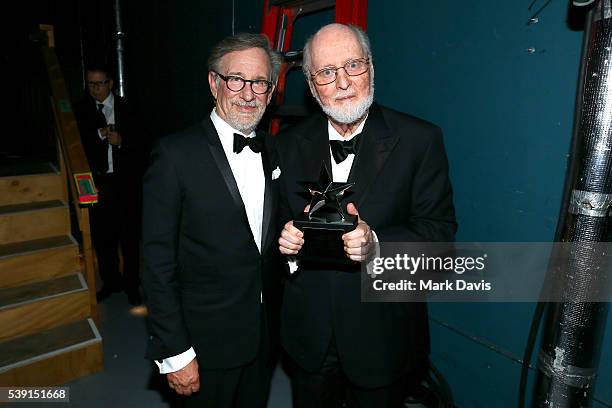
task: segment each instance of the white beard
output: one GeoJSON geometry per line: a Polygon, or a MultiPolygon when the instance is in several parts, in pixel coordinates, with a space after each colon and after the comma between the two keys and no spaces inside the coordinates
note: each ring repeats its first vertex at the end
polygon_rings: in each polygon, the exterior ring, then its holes
{"type": "Polygon", "coordinates": [[[251,117],[246,117],[235,111],[230,109],[227,115],[226,121],[230,126],[239,131],[247,134],[254,130],[257,126],[263,116],[265,109],[260,102],[256,101],[252,101],[248,102],[235,103],[239,105],[250,106],[256,106],[258,109],[256,113],[251,117]]]}
{"type": "MultiPolygon", "coordinates": [[[[316,100],[326,115],[338,124],[349,124],[355,122],[363,117],[372,105],[374,96],[374,80],[373,69],[370,74],[370,91],[368,96],[362,100],[356,103],[349,103],[342,107],[337,108],[329,106],[323,105],[317,92],[313,93],[316,100]]],[[[340,98],[340,95],[335,96],[340,98]]]]}

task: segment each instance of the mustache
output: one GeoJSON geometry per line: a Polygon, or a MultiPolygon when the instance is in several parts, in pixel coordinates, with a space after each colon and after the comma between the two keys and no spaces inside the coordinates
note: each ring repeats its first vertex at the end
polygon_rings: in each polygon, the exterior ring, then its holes
{"type": "Polygon", "coordinates": [[[231,103],[234,105],[245,107],[255,107],[260,108],[262,105],[262,103],[258,101],[255,100],[251,101],[235,101],[231,103]]]}
{"type": "Polygon", "coordinates": [[[333,98],[336,99],[337,99],[354,96],[356,95],[352,92],[339,92],[335,94],[333,98]]]}

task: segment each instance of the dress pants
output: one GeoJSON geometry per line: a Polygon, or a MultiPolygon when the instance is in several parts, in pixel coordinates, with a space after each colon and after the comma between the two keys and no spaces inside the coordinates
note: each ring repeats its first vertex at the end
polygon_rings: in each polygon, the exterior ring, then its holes
{"type": "Polygon", "coordinates": [[[138,210],[135,206],[135,200],[132,193],[125,190],[121,184],[120,176],[115,174],[107,174],[96,177],[96,185],[99,190],[98,203],[94,205],[90,212],[91,216],[91,235],[98,262],[98,268],[104,287],[114,290],[124,288],[128,290],[135,290],[140,286],[139,273],[139,230],[140,226],[138,210]],[[119,270],[119,246],[122,252],[124,261],[123,279],[119,270]]]}
{"type": "Polygon", "coordinates": [[[411,385],[411,381],[421,381],[418,379],[407,376],[386,387],[376,388],[363,388],[351,383],[344,373],[339,358],[334,336],[333,335],[321,368],[313,373],[305,371],[294,362],[290,362],[292,384],[293,402],[293,408],[401,408],[406,394],[406,388],[411,385]]]}

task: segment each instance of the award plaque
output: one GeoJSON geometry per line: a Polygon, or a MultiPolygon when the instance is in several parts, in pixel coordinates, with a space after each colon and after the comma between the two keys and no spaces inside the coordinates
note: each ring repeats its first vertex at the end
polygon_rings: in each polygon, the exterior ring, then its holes
{"type": "Polygon", "coordinates": [[[349,264],[353,262],[345,255],[342,235],[356,228],[359,218],[355,215],[345,214],[340,203],[346,192],[354,183],[334,183],[327,169],[323,163],[319,179],[315,182],[307,182],[299,183],[306,187],[308,196],[311,198],[309,212],[300,214],[294,221],[294,226],[304,233],[304,245],[297,255],[298,259],[307,261],[341,263],[349,264]]]}

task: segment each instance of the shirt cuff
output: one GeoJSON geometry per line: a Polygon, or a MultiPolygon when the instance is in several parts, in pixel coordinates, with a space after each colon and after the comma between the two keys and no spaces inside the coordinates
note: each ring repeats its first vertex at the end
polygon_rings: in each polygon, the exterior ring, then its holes
{"type": "Polygon", "coordinates": [[[102,135],[100,130],[102,129],[97,129],[97,133],[100,139],[103,140],[107,140],[105,139],[107,138],[102,135]]]}
{"type": "Polygon", "coordinates": [[[294,274],[298,269],[299,268],[298,261],[295,257],[288,257],[288,260],[287,260],[289,267],[289,271],[290,275],[294,274]]]}
{"type": "Polygon", "coordinates": [[[380,243],[378,238],[374,230],[371,230],[373,241],[374,246],[375,244],[373,257],[378,258],[380,257],[380,243]]]}
{"type": "Polygon", "coordinates": [[[188,350],[180,354],[170,357],[163,359],[160,363],[159,360],[154,360],[160,371],[160,374],[165,374],[175,372],[182,369],[190,363],[196,356],[196,354],[192,346],[188,350]]]}
{"type": "Polygon", "coordinates": [[[372,235],[372,245],[374,245],[374,249],[373,253],[366,261],[366,273],[371,276],[373,277],[377,275],[378,274],[374,272],[373,266],[373,262],[376,258],[380,258],[380,244],[377,236],[375,232],[373,230],[371,231],[372,235]]]}

